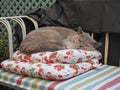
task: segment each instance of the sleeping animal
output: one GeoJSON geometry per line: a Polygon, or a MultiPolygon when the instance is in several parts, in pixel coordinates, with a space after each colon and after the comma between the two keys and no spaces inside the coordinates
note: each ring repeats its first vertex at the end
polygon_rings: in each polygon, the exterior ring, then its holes
{"type": "Polygon", "coordinates": [[[45,27],[39,28],[36,30],[31,31],[21,43],[20,48],[19,46],[19,50],[23,53],[29,54],[34,53],[47,51],[51,51],[67,49],[78,49],[89,50],[93,50],[98,47],[101,46],[101,43],[96,41],[90,37],[91,36],[87,33],[86,33],[79,27],[77,31],[75,31],[71,29],[63,27],[53,26],[45,27]]]}

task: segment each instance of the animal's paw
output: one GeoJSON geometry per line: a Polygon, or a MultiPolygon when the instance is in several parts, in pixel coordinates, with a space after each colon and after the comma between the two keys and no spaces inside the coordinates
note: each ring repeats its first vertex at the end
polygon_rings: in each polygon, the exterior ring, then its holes
{"type": "Polygon", "coordinates": [[[37,45],[36,44],[32,45],[34,44],[30,45],[21,45],[19,48],[19,50],[23,53],[30,53],[35,52],[37,45]]]}

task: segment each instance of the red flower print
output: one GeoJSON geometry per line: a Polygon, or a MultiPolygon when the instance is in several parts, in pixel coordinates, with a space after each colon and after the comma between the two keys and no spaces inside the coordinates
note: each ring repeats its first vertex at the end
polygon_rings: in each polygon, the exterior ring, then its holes
{"type": "Polygon", "coordinates": [[[39,67],[42,65],[40,64],[35,65],[38,67],[39,67]]]}
{"type": "Polygon", "coordinates": [[[47,72],[48,75],[52,74],[50,73],[52,72],[47,72]]]}
{"type": "Polygon", "coordinates": [[[77,65],[74,64],[69,66],[75,70],[74,76],[76,76],[78,73],[78,69],[79,69],[77,65]]]}
{"type": "Polygon", "coordinates": [[[52,66],[52,63],[49,63],[46,65],[51,66],[52,66]]]}
{"type": "Polygon", "coordinates": [[[91,60],[90,60],[87,62],[93,65],[95,63],[91,60]]]}
{"type": "Polygon", "coordinates": [[[87,68],[83,66],[83,67],[80,68],[85,71],[87,70],[87,68]]]}
{"type": "Polygon", "coordinates": [[[102,55],[99,55],[98,58],[101,59],[102,57],[102,55]]]}
{"type": "Polygon", "coordinates": [[[78,70],[78,66],[74,64],[69,66],[71,67],[69,68],[72,68],[76,70],[78,70]]]}
{"type": "Polygon", "coordinates": [[[64,58],[68,58],[68,56],[64,56],[64,58]]]}
{"type": "Polygon", "coordinates": [[[42,62],[42,60],[37,60],[38,62],[42,62]]]}
{"type": "Polygon", "coordinates": [[[40,75],[40,77],[43,73],[44,71],[41,67],[38,72],[38,75],[40,75]]]}
{"type": "Polygon", "coordinates": [[[19,65],[16,65],[14,69],[14,70],[16,73],[19,68],[19,65]]]}
{"type": "Polygon", "coordinates": [[[20,61],[24,61],[22,58],[22,54],[20,57],[20,61]]]}
{"type": "Polygon", "coordinates": [[[78,58],[77,62],[79,63],[82,62],[82,58],[78,58]]]}
{"type": "Polygon", "coordinates": [[[41,56],[45,55],[45,52],[42,52],[38,55],[41,56]]]}
{"type": "Polygon", "coordinates": [[[60,60],[55,60],[56,63],[60,63],[60,60]]]}
{"type": "Polygon", "coordinates": [[[26,60],[30,60],[30,59],[32,55],[31,54],[29,55],[24,56],[25,61],[26,60]]]}
{"type": "Polygon", "coordinates": [[[86,57],[89,61],[90,57],[90,56],[86,56],[86,57]]]}
{"type": "Polygon", "coordinates": [[[4,67],[4,64],[1,64],[1,67],[4,67]]]}
{"type": "Polygon", "coordinates": [[[66,55],[70,55],[74,52],[71,50],[70,50],[66,52],[66,55]]]}
{"type": "Polygon", "coordinates": [[[58,80],[56,78],[50,75],[49,77],[49,75],[45,76],[49,79],[54,80],[58,80]]]}
{"type": "Polygon", "coordinates": [[[58,76],[60,79],[64,77],[62,75],[58,75],[58,76]]]}
{"type": "Polygon", "coordinates": [[[31,65],[35,63],[33,62],[29,62],[30,65],[31,63],[31,65]]]}
{"type": "Polygon", "coordinates": [[[56,58],[57,52],[53,53],[50,57],[50,59],[55,58],[56,58]]]}
{"type": "Polygon", "coordinates": [[[7,67],[8,68],[11,66],[8,64],[7,67]]]}
{"type": "Polygon", "coordinates": [[[18,61],[15,61],[16,64],[18,64],[18,61]]]}
{"type": "Polygon", "coordinates": [[[44,59],[47,64],[49,63],[53,63],[52,60],[48,59],[45,55],[44,59]]]}
{"type": "Polygon", "coordinates": [[[85,55],[87,55],[87,52],[84,52],[85,55]]]}
{"type": "Polygon", "coordinates": [[[60,71],[65,68],[64,67],[63,65],[55,65],[54,68],[58,71],[60,71]]]}
{"type": "Polygon", "coordinates": [[[21,72],[20,70],[21,74],[22,74],[26,75],[25,68],[26,67],[22,67],[21,72]]]}
{"type": "Polygon", "coordinates": [[[28,59],[24,59],[24,58],[21,54],[20,59],[20,61],[24,62],[28,62],[30,60],[28,59]]]}

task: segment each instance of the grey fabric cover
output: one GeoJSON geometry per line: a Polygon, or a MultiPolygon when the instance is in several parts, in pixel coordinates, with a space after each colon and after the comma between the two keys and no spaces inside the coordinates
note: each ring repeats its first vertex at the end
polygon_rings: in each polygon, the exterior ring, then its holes
{"type": "Polygon", "coordinates": [[[67,12],[67,17],[68,15],[69,19],[73,19],[71,20],[74,24],[74,22],[76,19],[84,29],[85,30],[89,32],[99,33],[103,33],[107,32],[112,33],[120,33],[120,0],[59,0],[59,1],[64,8],[65,12],[67,12]]]}

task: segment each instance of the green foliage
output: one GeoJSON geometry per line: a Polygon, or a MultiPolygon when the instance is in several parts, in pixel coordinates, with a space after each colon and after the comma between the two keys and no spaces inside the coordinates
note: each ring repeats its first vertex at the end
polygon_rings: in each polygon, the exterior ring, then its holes
{"type": "MultiPolygon", "coordinates": [[[[0,58],[3,57],[8,57],[9,56],[8,51],[9,53],[8,46],[6,46],[6,42],[5,44],[6,41],[5,38],[7,37],[7,33],[6,32],[1,35],[0,36],[0,58]]],[[[8,41],[8,40],[7,39],[7,41],[8,41]]],[[[7,45],[8,45],[8,44],[7,43],[7,45]]]]}

